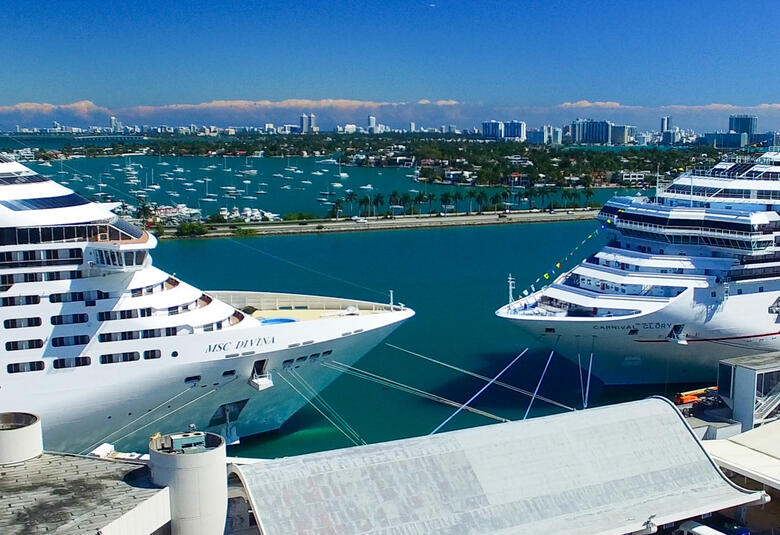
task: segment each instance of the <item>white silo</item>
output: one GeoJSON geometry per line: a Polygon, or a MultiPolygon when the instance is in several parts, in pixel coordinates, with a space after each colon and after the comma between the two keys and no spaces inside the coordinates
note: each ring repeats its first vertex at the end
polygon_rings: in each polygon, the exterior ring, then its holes
{"type": "Polygon", "coordinates": [[[16,412],[0,413],[0,465],[19,463],[37,457],[43,453],[43,443],[41,421],[39,417],[33,414],[16,412]]]}
{"type": "Polygon", "coordinates": [[[224,531],[227,512],[227,488],[226,447],[223,438],[216,434],[200,432],[183,433],[152,437],[149,444],[151,477],[155,484],[169,487],[171,514],[171,535],[221,535],[224,531]]]}

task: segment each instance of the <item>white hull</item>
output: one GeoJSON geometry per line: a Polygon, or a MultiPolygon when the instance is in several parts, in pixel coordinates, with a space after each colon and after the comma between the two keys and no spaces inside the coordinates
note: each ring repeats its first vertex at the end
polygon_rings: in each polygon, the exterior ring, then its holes
{"type": "MultiPolygon", "coordinates": [[[[276,429],[307,402],[278,375],[282,375],[302,391],[301,385],[283,365],[283,361],[332,350],[328,356],[320,356],[317,362],[302,362],[294,369],[318,393],[340,375],[318,364],[332,360],[352,365],[414,312],[407,310],[353,319],[352,326],[365,329],[362,333],[327,339],[303,347],[287,348],[286,340],[300,339],[300,329],[327,331],[329,327],[298,323],[273,326],[274,343],[266,350],[242,357],[225,358],[224,354],[203,353],[209,345],[230,340],[243,340],[259,335],[245,330],[240,334],[212,333],[200,335],[199,343],[192,346],[201,348],[201,354],[181,355],[167,363],[141,360],[110,365],[116,372],[115,380],[106,380],[104,369],[92,379],[87,376],[90,369],[57,370],[56,377],[40,374],[37,381],[30,377],[22,386],[23,392],[4,387],[0,402],[4,411],[26,411],[41,415],[46,449],[57,451],[86,452],[107,441],[126,451],[145,451],[150,436],[158,431],[163,433],[186,429],[191,423],[198,429],[219,433],[231,440],[276,429]],[[249,384],[255,360],[267,359],[266,369],[274,385],[259,392],[249,384]],[[73,389],[71,378],[78,374],[81,386],[73,389]],[[226,420],[223,406],[231,404],[229,411],[236,412],[226,420]],[[185,383],[186,377],[200,376],[200,381],[185,383]],[[235,375],[223,377],[227,370],[235,370],[235,375]]],[[[259,334],[268,338],[271,327],[265,326],[258,329],[259,334]]],[[[338,318],[342,327],[346,318],[338,318]]]]}
{"type": "MultiPolygon", "coordinates": [[[[709,382],[714,385],[717,380],[717,365],[720,360],[733,357],[780,350],[780,325],[775,314],[768,314],[767,309],[780,295],[780,290],[731,296],[727,298],[699,300],[699,294],[710,296],[708,288],[702,290],[693,297],[694,289],[689,289],[665,307],[653,312],[618,318],[551,318],[523,316],[504,316],[527,332],[534,339],[539,339],[539,344],[556,351],[575,363],[581,362],[586,371],[591,350],[593,354],[592,373],[607,385],[709,382]],[[678,343],[668,337],[673,325],[685,325],[685,344],[678,343]]],[[[765,282],[761,285],[778,287],[778,282],[765,282]]]]}

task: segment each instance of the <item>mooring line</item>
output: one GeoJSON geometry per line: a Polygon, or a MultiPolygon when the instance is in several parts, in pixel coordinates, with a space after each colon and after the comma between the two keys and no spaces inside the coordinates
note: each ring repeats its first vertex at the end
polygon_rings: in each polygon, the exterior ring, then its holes
{"type": "Polygon", "coordinates": [[[357,447],[361,444],[348,434],[326,414],[301,392],[281,374],[276,374],[284,381],[298,394],[308,403],[349,440],[357,447]]]}
{"type": "Polygon", "coordinates": [[[351,434],[363,445],[368,444],[360,435],[335,409],[305,380],[301,374],[292,369],[288,373],[298,381],[306,392],[310,395],[312,399],[316,400],[351,434]]]}
{"type": "MultiPolygon", "coordinates": [[[[418,357],[431,362],[442,366],[485,381],[491,381],[490,377],[476,373],[430,357],[412,351],[386,342],[385,345],[413,356],[418,357]]],[[[533,396],[532,392],[501,381],[494,381],[495,385],[529,397],[533,396]]],[[[537,399],[566,410],[575,411],[575,408],[564,404],[543,396],[537,394],[537,399]]]]}
{"type": "MultiPolygon", "coordinates": [[[[444,397],[395,381],[387,379],[373,373],[346,365],[337,361],[333,361],[332,363],[322,362],[321,365],[340,372],[349,374],[362,379],[370,381],[411,394],[454,407],[460,407],[462,404],[444,397]]],[[[511,420],[471,407],[465,407],[464,410],[501,422],[507,422],[511,420]]]]}
{"type": "Polygon", "coordinates": [[[556,350],[558,342],[560,339],[560,335],[559,335],[555,345],[551,351],[548,358],[539,381],[537,385],[533,395],[531,399],[524,415],[523,420],[527,419],[534,401],[540,388],[547,371],[552,360],[554,354],[556,350]]]}
{"type": "Polygon", "coordinates": [[[519,354],[492,379],[486,384],[465,403],[460,407],[443,422],[428,434],[433,435],[448,423],[458,414],[480,395],[489,387],[504,373],[522,357],[528,350],[528,347],[519,354]]]}

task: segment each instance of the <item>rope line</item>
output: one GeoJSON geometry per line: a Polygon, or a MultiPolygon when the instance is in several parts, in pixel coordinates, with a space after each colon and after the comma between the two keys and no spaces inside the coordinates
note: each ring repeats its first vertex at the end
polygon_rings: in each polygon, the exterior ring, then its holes
{"type": "Polygon", "coordinates": [[[204,397],[213,393],[217,391],[218,388],[213,388],[215,389],[210,390],[194,399],[164,415],[159,417],[156,419],[118,438],[115,442],[120,441],[129,436],[153,424],[162,419],[172,415],[190,405],[198,401],[204,397]]]}
{"type": "Polygon", "coordinates": [[[292,369],[289,372],[291,376],[295,377],[307,392],[308,392],[312,399],[316,400],[351,434],[363,445],[368,444],[360,435],[347,421],[347,420],[340,415],[336,409],[329,404],[305,379],[301,374],[292,369]]]}
{"type": "MultiPolygon", "coordinates": [[[[351,366],[346,365],[337,361],[331,363],[323,362],[323,366],[364,379],[372,381],[382,385],[438,402],[454,407],[460,407],[462,404],[444,397],[395,381],[380,376],[351,366]]],[[[465,407],[464,410],[501,422],[508,422],[508,419],[477,409],[470,407],[465,407]]]]}
{"type": "Polygon", "coordinates": [[[192,387],[188,387],[188,388],[177,394],[148,411],[120,428],[116,429],[87,448],[81,451],[81,454],[86,454],[93,450],[97,446],[103,443],[112,436],[117,433],[136,423],[149,415],[168,403],[169,403],[192,389],[192,387]]]}
{"type": "Polygon", "coordinates": [[[529,348],[526,348],[519,354],[492,379],[486,384],[465,403],[460,407],[443,422],[432,431],[429,435],[433,435],[437,432],[453,419],[458,414],[480,395],[489,387],[504,373],[522,357],[527,352],[529,348]]]}
{"type": "Polygon", "coordinates": [[[538,383],[524,415],[523,420],[527,419],[534,401],[540,388],[547,371],[552,360],[554,354],[556,350],[558,342],[560,339],[560,335],[559,335],[555,345],[551,351],[548,358],[538,383]]]}
{"type": "Polygon", "coordinates": [[[282,373],[276,374],[283,380],[297,393],[329,422],[351,442],[356,446],[360,445],[357,441],[346,432],[337,424],[326,414],[317,406],[294,386],[291,382],[286,379],[282,373]]]}
{"type": "MultiPolygon", "coordinates": [[[[412,351],[386,342],[385,345],[392,348],[400,351],[423,359],[442,366],[485,381],[491,380],[491,378],[471,371],[412,351]]],[[[513,385],[500,381],[495,381],[494,384],[503,388],[531,397],[533,393],[529,391],[513,385]]],[[[576,410],[575,408],[564,404],[543,396],[537,394],[537,399],[566,410],[572,411],[576,410]]]]}

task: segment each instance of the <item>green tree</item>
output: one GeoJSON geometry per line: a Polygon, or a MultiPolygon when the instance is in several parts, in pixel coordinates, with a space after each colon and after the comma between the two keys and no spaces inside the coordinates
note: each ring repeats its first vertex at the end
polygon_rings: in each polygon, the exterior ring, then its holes
{"type": "Polygon", "coordinates": [[[349,203],[350,207],[350,215],[354,215],[353,212],[353,203],[357,201],[358,200],[358,196],[354,191],[350,191],[346,194],[345,199],[345,201],[349,203]]]}
{"type": "Polygon", "coordinates": [[[453,194],[452,198],[455,206],[455,212],[458,213],[458,203],[464,199],[464,195],[460,189],[456,189],[453,194]]]}
{"type": "Polygon", "coordinates": [[[467,190],[466,197],[468,198],[469,202],[469,206],[468,213],[471,214],[472,212],[472,203],[477,199],[478,195],[476,189],[472,187],[467,190]]]}
{"type": "Polygon", "coordinates": [[[371,203],[374,207],[374,215],[378,217],[378,211],[379,207],[383,206],[385,201],[384,200],[384,196],[380,193],[376,193],[373,197],[371,201],[371,203]]]}

